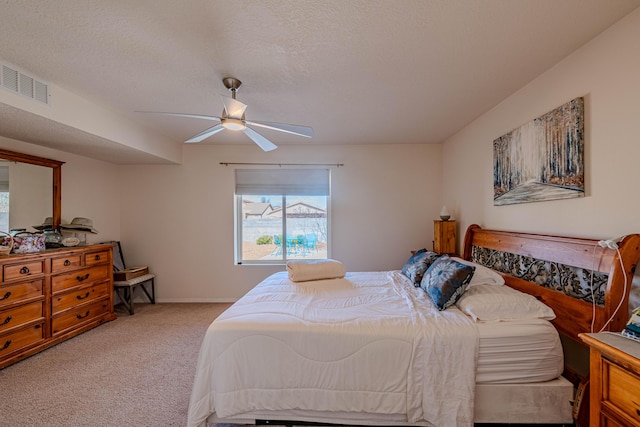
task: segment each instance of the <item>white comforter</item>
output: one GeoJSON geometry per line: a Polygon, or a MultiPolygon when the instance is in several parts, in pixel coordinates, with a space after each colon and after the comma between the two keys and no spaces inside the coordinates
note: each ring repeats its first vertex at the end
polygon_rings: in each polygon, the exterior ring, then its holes
{"type": "Polygon", "coordinates": [[[423,290],[415,287],[400,271],[385,272],[348,273],[345,278],[294,283],[288,280],[286,272],[276,273],[263,281],[215,320],[209,327],[201,347],[188,415],[188,426],[204,426],[208,416],[215,414],[220,418],[240,417],[244,414],[259,411],[308,411],[406,415],[407,421],[412,423],[427,422],[437,426],[472,426],[476,365],[478,349],[478,334],[474,322],[455,307],[439,312],[423,290]]]}

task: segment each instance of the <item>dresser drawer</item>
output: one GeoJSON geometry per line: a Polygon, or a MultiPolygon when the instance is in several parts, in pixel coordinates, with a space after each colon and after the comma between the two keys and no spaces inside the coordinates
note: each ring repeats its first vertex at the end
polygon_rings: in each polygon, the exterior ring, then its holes
{"type": "Polygon", "coordinates": [[[34,260],[36,261],[31,261],[12,264],[7,264],[3,265],[3,281],[7,282],[13,280],[17,280],[27,278],[30,276],[39,275],[43,274],[45,270],[44,267],[44,260],[34,260]]]}
{"type": "Polygon", "coordinates": [[[88,305],[84,305],[70,310],[58,316],[54,316],[52,323],[52,333],[55,335],[90,321],[107,313],[110,311],[110,303],[109,299],[104,299],[88,305]]]}
{"type": "Polygon", "coordinates": [[[42,302],[33,302],[35,303],[28,304],[0,312],[0,334],[8,330],[29,322],[43,317],[43,311],[42,302]]]}
{"type": "Polygon", "coordinates": [[[70,270],[71,269],[76,269],[82,267],[82,254],[74,254],[69,256],[54,258],[51,259],[51,272],[56,273],[70,270]]]}
{"type": "Polygon", "coordinates": [[[0,286],[0,310],[11,305],[33,298],[43,297],[43,280],[41,279],[10,285],[0,286]]]}
{"type": "Polygon", "coordinates": [[[625,369],[617,365],[606,360],[603,360],[603,368],[605,371],[603,389],[603,396],[604,400],[608,405],[612,405],[631,418],[638,424],[640,424],[640,377],[625,369]]]}
{"type": "Polygon", "coordinates": [[[623,424],[612,418],[610,418],[604,414],[602,414],[601,417],[600,423],[600,427],[628,427],[627,425],[623,424]]]}
{"type": "Polygon", "coordinates": [[[103,251],[87,253],[85,256],[85,265],[90,266],[107,263],[109,259],[109,250],[105,250],[103,251]]]}
{"type": "MultiPolygon", "coordinates": [[[[113,305],[113,268],[112,243],[47,250],[35,253],[0,256],[0,370],[36,353],[116,318],[113,305]]],[[[0,425],[2,425],[2,414],[0,414],[0,425]]]]}
{"type": "Polygon", "coordinates": [[[84,303],[104,297],[109,291],[109,282],[103,282],[93,286],[79,288],[70,292],[58,294],[52,297],[52,306],[53,314],[55,314],[82,303],[84,303]]]}
{"type": "Polygon", "coordinates": [[[30,327],[11,333],[0,335],[0,359],[21,349],[36,343],[43,339],[43,329],[39,323],[30,327]]]}
{"type": "Polygon", "coordinates": [[[54,293],[77,286],[88,284],[100,281],[107,280],[112,274],[109,264],[96,266],[54,276],[51,277],[52,292],[54,293]]]}

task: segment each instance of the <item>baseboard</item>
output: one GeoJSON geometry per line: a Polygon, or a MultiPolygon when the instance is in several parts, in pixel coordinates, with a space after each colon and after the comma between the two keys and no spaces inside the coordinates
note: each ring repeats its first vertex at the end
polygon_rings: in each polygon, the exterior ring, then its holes
{"type": "MultiPolygon", "coordinates": [[[[156,298],[156,303],[235,303],[239,298],[156,298]]],[[[140,302],[148,302],[141,299],[140,302]]]]}

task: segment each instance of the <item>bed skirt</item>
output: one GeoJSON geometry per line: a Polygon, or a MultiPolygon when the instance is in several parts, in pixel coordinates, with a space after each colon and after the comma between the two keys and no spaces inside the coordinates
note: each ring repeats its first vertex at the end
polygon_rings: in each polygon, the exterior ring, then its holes
{"type": "MultiPolygon", "coordinates": [[[[511,423],[516,424],[525,422],[529,424],[572,424],[572,402],[574,395],[574,385],[563,377],[540,383],[512,384],[476,384],[474,412],[475,423],[511,423]]],[[[313,413],[298,411],[288,411],[275,413],[263,412],[250,413],[229,419],[220,419],[213,415],[207,419],[207,425],[211,426],[220,423],[243,424],[255,424],[257,420],[266,420],[289,424],[299,421],[336,425],[399,426],[431,426],[427,423],[409,424],[405,418],[395,415],[386,417],[379,414],[313,413]]]]}

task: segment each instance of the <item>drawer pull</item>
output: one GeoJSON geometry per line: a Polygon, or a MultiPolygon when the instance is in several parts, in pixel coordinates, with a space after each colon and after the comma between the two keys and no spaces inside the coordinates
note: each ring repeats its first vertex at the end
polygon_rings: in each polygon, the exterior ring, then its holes
{"type": "Polygon", "coordinates": [[[88,315],[89,317],[90,312],[88,309],[84,315],[78,314],[75,316],[79,319],[82,319],[87,317],[88,315]]]}
{"type": "Polygon", "coordinates": [[[2,326],[6,325],[11,322],[12,318],[12,316],[7,316],[7,317],[2,324],[2,326]]]}
{"type": "Polygon", "coordinates": [[[87,293],[83,296],[82,295],[78,295],[75,297],[79,300],[82,300],[87,298],[88,296],[89,298],[90,292],[85,292],[87,293]]]}
{"type": "Polygon", "coordinates": [[[10,346],[12,341],[11,340],[7,340],[2,348],[0,348],[0,351],[6,350],[10,346]]]}
{"type": "Polygon", "coordinates": [[[70,266],[71,264],[71,263],[68,259],[64,261],[64,266],[70,266]]]}
{"type": "Polygon", "coordinates": [[[7,291],[4,296],[0,298],[0,302],[1,301],[8,299],[11,295],[11,292],[9,291],[7,291]]]}
{"type": "Polygon", "coordinates": [[[101,259],[100,255],[95,255],[95,260],[98,261],[101,259]]]}
{"type": "Polygon", "coordinates": [[[27,266],[23,266],[20,270],[20,274],[26,274],[30,273],[30,271],[28,267],[27,266]]]}
{"type": "Polygon", "coordinates": [[[88,273],[83,276],[78,276],[75,278],[79,281],[83,281],[89,278],[90,274],[88,273]]]}

